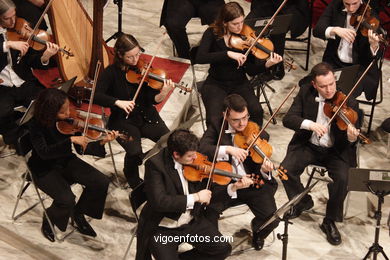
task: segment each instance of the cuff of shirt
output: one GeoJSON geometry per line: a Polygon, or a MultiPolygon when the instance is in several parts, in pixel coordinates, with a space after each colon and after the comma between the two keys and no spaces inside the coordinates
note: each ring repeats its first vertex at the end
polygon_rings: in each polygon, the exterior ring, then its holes
{"type": "Polygon", "coordinates": [[[193,209],[195,203],[195,199],[194,194],[191,194],[187,195],[187,202],[186,209],[193,209]]]}
{"type": "Polygon", "coordinates": [[[310,124],[314,122],[311,120],[306,119],[304,120],[303,120],[301,124],[300,129],[309,130],[310,130],[310,124]]]}
{"type": "Polygon", "coordinates": [[[370,49],[373,56],[375,56],[377,53],[379,49],[379,45],[376,49],[375,51],[370,45],[370,49]]]}
{"type": "Polygon", "coordinates": [[[3,43],[3,52],[8,52],[9,50],[9,48],[8,48],[5,40],[3,43]]]}
{"type": "Polygon", "coordinates": [[[260,171],[261,174],[265,180],[271,180],[271,172],[265,173],[261,170],[260,171]]]}
{"type": "Polygon", "coordinates": [[[232,190],[233,184],[229,184],[227,187],[227,192],[229,196],[233,199],[236,199],[237,197],[237,191],[234,191],[232,190]]]}
{"type": "Polygon", "coordinates": [[[219,151],[218,149],[218,153],[217,160],[220,161],[227,161],[229,160],[229,156],[226,152],[226,150],[227,146],[220,146],[219,151]]]}
{"type": "Polygon", "coordinates": [[[41,59],[41,63],[43,66],[47,66],[49,64],[50,60],[45,61],[47,62],[42,62],[42,61],[41,59]]]}
{"type": "Polygon", "coordinates": [[[328,39],[335,39],[335,35],[331,35],[331,31],[336,27],[328,27],[325,31],[325,37],[328,39]]]}

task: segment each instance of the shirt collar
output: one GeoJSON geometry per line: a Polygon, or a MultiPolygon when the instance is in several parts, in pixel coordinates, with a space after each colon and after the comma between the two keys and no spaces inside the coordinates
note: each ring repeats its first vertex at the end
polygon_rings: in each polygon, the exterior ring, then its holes
{"type": "Polygon", "coordinates": [[[0,27],[0,33],[6,33],[8,31],[4,28],[0,27]]]}
{"type": "Polygon", "coordinates": [[[224,131],[226,132],[224,133],[231,134],[235,134],[236,132],[230,124],[228,124],[228,129],[224,131]]]}
{"type": "Polygon", "coordinates": [[[323,98],[322,95],[318,93],[318,97],[315,98],[315,101],[318,102],[324,102],[325,100],[324,96],[323,98]]]}
{"type": "Polygon", "coordinates": [[[178,162],[172,157],[172,158],[174,162],[174,168],[178,171],[182,171],[183,167],[183,165],[182,164],[178,162]]]}

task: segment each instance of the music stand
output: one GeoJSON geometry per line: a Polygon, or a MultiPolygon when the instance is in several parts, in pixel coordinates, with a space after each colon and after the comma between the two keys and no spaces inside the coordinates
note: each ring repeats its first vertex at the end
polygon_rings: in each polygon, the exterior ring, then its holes
{"type": "MultiPolygon", "coordinates": [[[[269,28],[271,28],[269,33],[272,35],[286,34],[288,31],[290,27],[291,22],[293,15],[291,14],[286,14],[282,15],[277,15],[274,20],[272,24],[269,28]]],[[[256,34],[260,33],[260,32],[267,24],[271,17],[263,17],[261,18],[253,18],[245,19],[245,23],[253,28],[256,32],[256,34]]]]}
{"type": "Polygon", "coordinates": [[[77,76],[76,76],[72,78],[71,79],[56,86],[54,87],[56,88],[63,91],[63,92],[68,93],[70,89],[74,84],[74,83],[77,78],[77,76]]]}
{"type": "Polygon", "coordinates": [[[343,93],[347,95],[348,94],[355,83],[357,79],[359,69],[360,65],[351,65],[353,66],[344,67],[340,69],[335,70],[334,73],[337,82],[337,86],[343,93]]]}
{"type": "Polygon", "coordinates": [[[349,178],[347,187],[348,191],[361,191],[365,192],[369,191],[378,197],[378,207],[376,212],[374,216],[376,220],[375,235],[374,242],[365,256],[362,260],[368,259],[371,254],[373,254],[373,259],[376,260],[378,253],[381,253],[385,259],[389,260],[384,251],[382,246],[379,245],[379,239],[380,225],[382,214],[381,208],[384,201],[384,197],[390,194],[390,170],[381,170],[367,169],[351,168],[349,171],[349,178]]]}
{"type": "Polygon", "coordinates": [[[118,19],[117,24],[118,22],[118,31],[116,32],[105,41],[107,43],[113,39],[117,39],[118,38],[123,34],[122,29],[122,14],[123,4],[123,0],[114,0],[114,5],[115,3],[118,7],[118,19]]]}

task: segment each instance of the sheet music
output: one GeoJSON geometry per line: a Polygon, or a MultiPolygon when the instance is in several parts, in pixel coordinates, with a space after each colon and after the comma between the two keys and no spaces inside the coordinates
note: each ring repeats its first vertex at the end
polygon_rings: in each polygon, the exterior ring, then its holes
{"type": "Polygon", "coordinates": [[[372,181],[385,181],[390,182],[390,172],[384,171],[370,171],[369,174],[369,180],[372,181]]]}

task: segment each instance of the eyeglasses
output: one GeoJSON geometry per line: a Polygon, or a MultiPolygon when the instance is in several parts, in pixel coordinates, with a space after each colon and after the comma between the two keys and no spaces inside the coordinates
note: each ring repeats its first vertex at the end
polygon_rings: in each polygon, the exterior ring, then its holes
{"type": "Polygon", "coordinates": [[[132,56],[125,56],[125,58],[130,60],[134,60],[138,58],[139,58],[142,53],[141,51],[136,54],[132,56]]]}
{"type": "Polygon", "coordinates": [[[241,122],[241,121],[245,122],[248,121],[249,117],[250,119],[250,115],[248,114],[244,116],[244,117],[236,119],[230,119],[232,123],[236,124],[241,122]]]}

